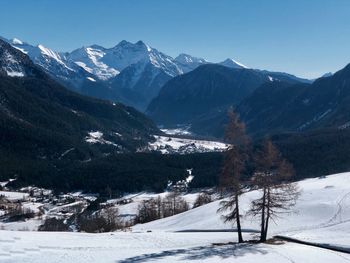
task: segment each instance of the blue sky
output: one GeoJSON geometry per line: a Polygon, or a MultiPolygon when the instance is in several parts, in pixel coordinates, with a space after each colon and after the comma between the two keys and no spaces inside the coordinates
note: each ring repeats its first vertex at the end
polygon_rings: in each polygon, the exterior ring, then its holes
{"type": "Polygon", "coordinates": [[[1,11],[0,20],[0,35],[9,38],[15,37],[33,44],[41,43],[57,51],[69,51],[84,45],[99,44],[109,48],[123,39],[134,42],[141,39],[148,44],[172,56],[183,52],[217,62],[229,57],[233,58],[250,67],[289,72],[299,76],[313,78],[330,71],[335,71],[350,63],[350,0],[180,0],[61,0],[57,1],[41,0],[0,0],[1,11]]]}

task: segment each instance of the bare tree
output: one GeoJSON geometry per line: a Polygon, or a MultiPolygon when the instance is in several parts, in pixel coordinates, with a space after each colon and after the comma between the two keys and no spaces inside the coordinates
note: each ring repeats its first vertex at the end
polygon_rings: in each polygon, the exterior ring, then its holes
{"type": "Polygon", "coordinates": [[[136,218],[136,222],[140,223],[144,223],[148,222],[162,218],[171,216],[189,210],[189,206],[185,199],[182,198],[179,193],[175,192],[171,192],[164,198],[159,197],[146,200],[144,200],[139,204],[138,209],[138,214],[136,218]]]}
{"type": "Polygon", "coordinates": [[[165,203],[165,205],[163,207],[167,208],[167,210],[164,210],[164,217],[166,217],[172,215],[173,215],[187,211],[189,208],[188,204],[181,196],[180,192],[178,191],[175,191],[171,192],[164,198],[163,203],[165,203]],[[169,210],[170,208],[170,212],[169,210]]]}
{"type": "Polygon", "coordinates": [[[229,143],[230,145],[225,154],[223,169],[220,178],[220,187],[230,194],[229,199],[221,202],[218,212],[231,211],[227,214],[223,215],[224,222],[235,222],[237,229],[239,243],[243,242],[242,232],[240,219],[239,202],[239,197],[242,193],[241,180],[241,175],[243,172],[245,167],[245,163],[247,159],[247,152],[249,148],[250,141],[245,131],[245,126],[239,119],[232,109],[228,112],[229,122],[226,128],[225,135],[225,141],[229,143]]]}
{"type": "Polygon", "coordinates": [[[193,205],[193,208],[195,208],[209,203],[213,201],[212,200],[211,195],[205,192],[201,193],[197,196],[197,197],[193,205]]]}
{"type": "Polygon", "coordinates": [[[139,223],[146,223],[154,220],[159,219],[158,214],[157,201],[154,199],[152,198],[148,200],[144,200],[139,204],[138,209],[138,213],[137,220],[135,220],[139,223]]]}
{"type": "Polygon", "coordinates": [[[270,220],[274,221],[281,214],[290,212],[290,209],[294,206],[299,194],[296,184],[289,182],[294,173],[292,166],[284,159],[281,156],[278,150],[272,143],[270,140],[266,140],[259,151],[255,155],[256,170],[252,178],[253,185],[262,190],[262,195],[261,197],[253,201],[249,213],[255,216],[260,216],[261,220],[260,241],[262,242],[266,241],[268,230],[270,220]]]}

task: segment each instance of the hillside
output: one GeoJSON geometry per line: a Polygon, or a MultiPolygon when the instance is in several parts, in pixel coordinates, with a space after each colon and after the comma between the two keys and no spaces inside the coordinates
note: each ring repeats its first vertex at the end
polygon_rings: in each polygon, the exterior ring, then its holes
{"type": "Polygon", "coordinates": [[[248,130],[252,133],[275,133],[283,131],[305,131],[323,128],[346,129],[349,125],[350,118],[349,114],[350,90],[350,64],[343,69],[328,77],[323,77],[316,80],[311,84],[301,84],[291,85],[281,82],[275,82],[269,83],[259,88],[248,98],[241,103],[237,109],[240,113],[241,117],[247,124],[248,130]]]}
{"type": "Polygon", "coordinates": [[[150,104],[147,110],[148,115],[159,124],[166,126],[175,126],[178,124],[191,124],[191,121],[195,120],[201,116],[210,114],[210,112],[225,109],[230,105],[238,103],[262,84],[268,81],[268,77],[253,70],[245,69],[234,69],[219,65],[204,65],[191,72],[177,77],[171,80],[164,85],[159,94],[150,104]]]}
{"type": "Polygon", "coordinates": [[[2,176],[9,176],[9,173],[15,173],[16,167],[20,169],[18,165],[22,160],[29,159],[48,164],[52,160],[78,160],[83,161],[110,153],[133,152],[153,140],[152,134],[160,133],[152,121],[134,109],[118,103],[112,103],[83,96],[69,91],[48,76],[36,66],[32,62],[26,55],[0,40],[0,114],[1,118],[0,125],[0,153],[3,171],[2,176]]]}
{"type": "Polygon", "coordinates": [[[222,133],[227,111],[229,107],[236,107],[243,101],[251,96],[257,88],[265,84],[276,82],[285,82],[290,85],[299,83],[308,83],[309,81],[294,76],[286,73],[265,71],[247,68],[229,59],[224,63],[203,65],[188,73],[174,78],[167,82],[160,91],[158,96],[153,99],[147,109],[146,113],[159,124],[166,127],[186,126],[191,131],[199,135],[220,137],[222,133]]]}
{"type": "MultiPolygon", "coordinates": [[[[241,245],[229,243],[236,240],[236,234],[231,232],[175,232],[181,230],[201,230],[226,229],[232,227],[221,222],[220,215],[216,213],[219,201],[211,203],[184,213],[142,225],[134,226],[132,231],[97,234],[75,233],[60,233],[17,231],[2,231],[0,241],[6,244],[0,248],[0,260],[7,262],[43,262],[47,263],[61,261],[63,256],[77,262],[96,262],[103,258],[103,262],[178,262],[258,262],[262,261],[271,262],[348,262],[350,258],[348,254],[294,243],[277,241],[270,243],[253,244],[247,243],[241,245]]],[[[327,244],[344,248],[349,248],[349,238],[348,233],[350,213],[346,208],[350,205],[349,173],[345,173],[301,181],[298,183],[302,193],[293,212],[283,216],[277,221],[277,225],[271,224],[271,236],[277,234],[317,243],[327,244]]],[[[258,196],[258,192],[254,191],[243,194],[241,206],[245,212],[248,208],[250,198],[258,196]]],[[[243,217],[243,227],[254,229],[259,227],[257,219],[253,220],[249,217],[243,217]]],[[[253,238],[255,233],[245,233],[245,239],[253,238]]]]}

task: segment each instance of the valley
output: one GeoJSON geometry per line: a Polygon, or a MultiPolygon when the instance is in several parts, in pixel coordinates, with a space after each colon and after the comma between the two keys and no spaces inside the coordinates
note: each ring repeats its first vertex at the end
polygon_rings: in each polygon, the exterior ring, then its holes
{"type": "Polygon", "coordinates": [[[0,263],[139,263],[143,262],[264,263],[344,263],[350,261],[350,55],[349,18],[350,2],[340,0],[330,2],[291,0],[282,1],[176,0],[48,1],[3,0],[1,4],[0,27],[0,263]]]}

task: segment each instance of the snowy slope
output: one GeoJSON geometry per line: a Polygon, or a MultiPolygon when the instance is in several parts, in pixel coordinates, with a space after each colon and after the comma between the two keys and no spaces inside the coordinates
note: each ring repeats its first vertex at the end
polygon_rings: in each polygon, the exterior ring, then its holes
{"type": "MultiPolygon", "coordinates": [[[[119,232],[100,234],[7,231],[0,231],[0,262],[12,263],[31,262],[39,263],[64,262],[117,262],[121,263],[140,262],[244,262],[250,263],[257,262],[286,263],[291,262],[346,262],[350,261],[350,255],[343,253],[292,243],[258,244],[245,244],[239,245],[227,244],[231,241],[236,241],[236,234],[228,232],[193,232],[181,233],[172,231],[187,229],[218,229],[231,227],[222,223],[219,215],[215,213],[218,206],[218,201],[175,216],[134,227],[132,232],[119,232]]],[[[333,244],[349,248],[350,241],[349,226],[350,218],[350,173],[343,173],[320,178],[304,180],[298,183],[302,191],[294,213],[278,220],[278,225],[271,224],[271,234],[282,234],[308,241],[333,244]]],[[[256,191],[243,194],[241,208],[247,210],[249,200],[260,193],[256,191]]],[[[244,216],[243,228],[258,228],[258,222],[244,216]]],[[[252,238],[255,234],[244,233],[246,239],[252,238]]],[[[139,195],[140,200],[147,196],[139,195]]]]}
{"type": "MultiPolygon", "coordinates": [[[[350,216],[350,173],[332,175],[322,178],[309,179],[301,181],[298,184],[301,190],[301,195],[292,213],[284,216],[277,220],[277,224],[270,224],[271,230],[269,235],[293,235],[307,237],[316,241],[323,242],[318,238],[324,235],[329,236],[334,236],[335,230],[340,241],[342,238],[350,243],[350,232],[349,228],[350,216]],[[314,233],[308,237],[307,233],[314,233]]],[[[224,223],[216,212],[219,207],[219,200],[203,206],[168,218],[166,218],[141,225],[134,226],[134,230],[173,231],[192,229],[226,229],[232,226],[224,223]]],[[[262,194],[257,191],[253,191],[244,194],[241,199],[241,209],[244,215],[249,208],[250,201],[254,198],[262,194]]],[[[259,223],[258,218],[244,216],[243,221],[243,228],[250,229],[259,229],[259,223]]]]}
{"type": "Polygon", "coordinates": [[[60,262],[91,263],[99,262],[103,263],[160,262],[204,262],[208,263],[225,262],[232,262],[249,263],[260,262],[283,263],[297,262],[304,263],[310,262],[331,263],[349,262],[350,255],[317,248],[290,243],[273,245],[265,244],[253,244],[231,245],[226,243],[235,239],[231,233],[171,233],[167,232],[149,233],[139,233],[121,232],[101,234],[67,233],[31,232],[1,231],[0,242],[0,262],[13,263],[56,263],[60,262]]]}
{"type": "Polygon", "coordinates": [[[17,49],[28,55],[34,63],[42,67],[48,71],[53,72],[58,75],[58,74],[62,75],[63,74],[68,74],[75,71],[75,69],[71,67],[64,56],[64,55],[54,51],[40,44],[36,46],[31,45],[16,38],[15,38],[10,41],[10,44],[17,49]]]}
{"type": "Polygon", "coordinates": [[[204,64],[211,63],[206,60],[202,58],[194,57],[190,55],[182,53],[175,58],[175,61],[181,70],[183,74],[193,70],[199,66],[204,64]]]}
{"type": "Polygon", "coordinates": [[[174,62],[172,58],[147,45],[142,40],[135,43],[131,43],[124,40],[122,41],[114,47],[110,48],[106,48],[96,45],[80,48],[67,55],[68,60],[72,61],[97,77],[102,80],[107,80],[114,77],[127,67],[136,63],[143,62],[143,64],[150,63],[156,67],[160,68],[170,75],[175,76],[181,73],[180,70],[174,62]]]}

